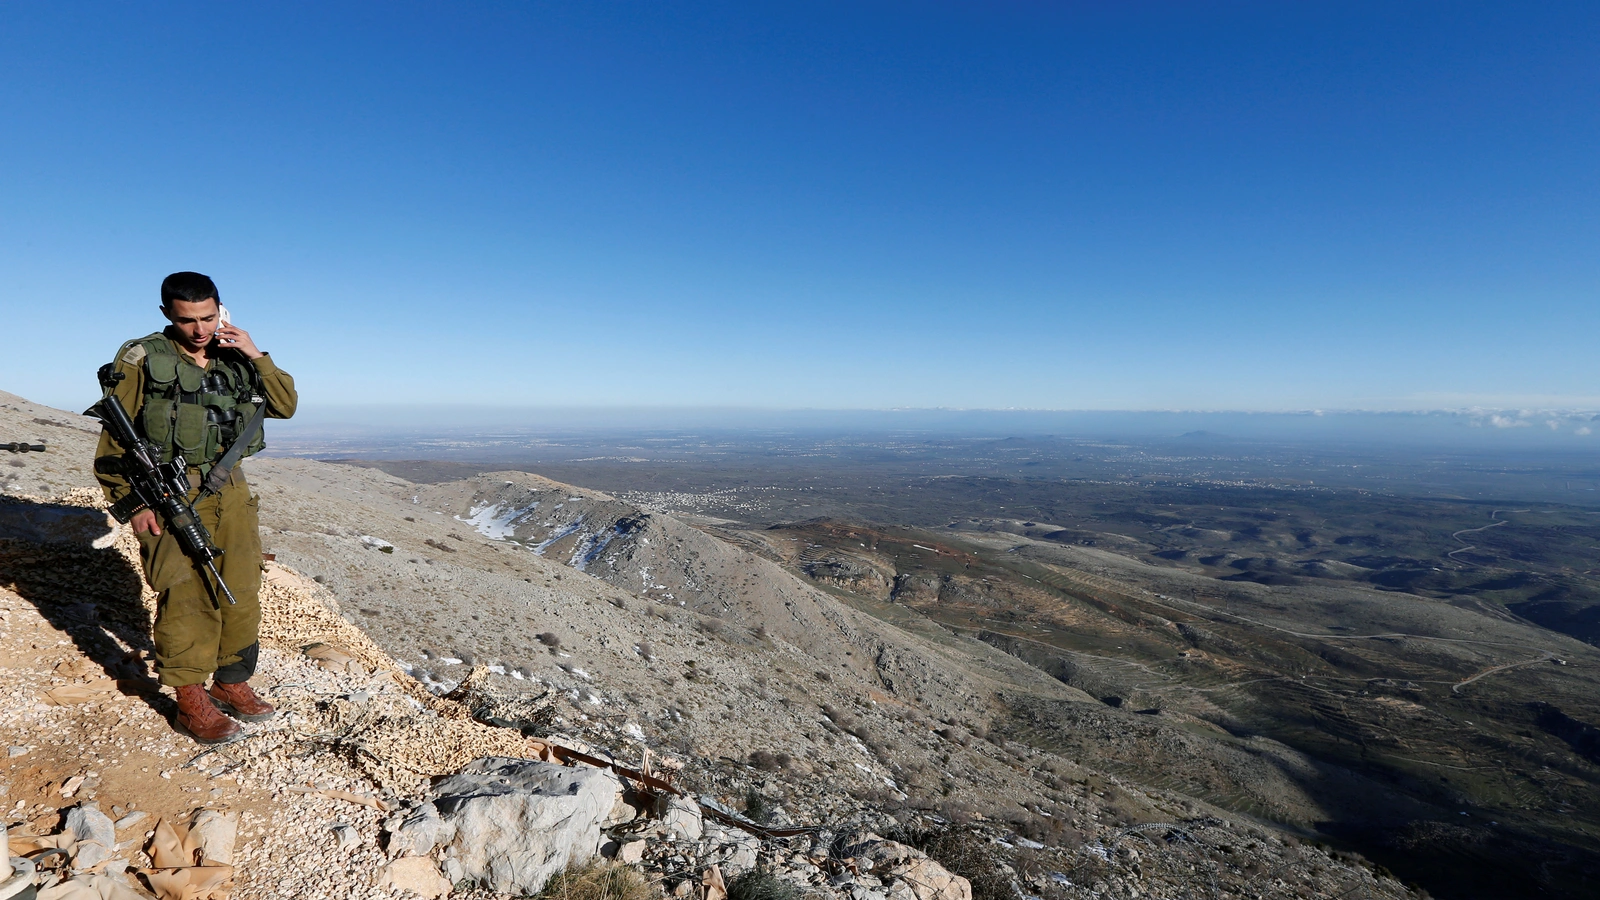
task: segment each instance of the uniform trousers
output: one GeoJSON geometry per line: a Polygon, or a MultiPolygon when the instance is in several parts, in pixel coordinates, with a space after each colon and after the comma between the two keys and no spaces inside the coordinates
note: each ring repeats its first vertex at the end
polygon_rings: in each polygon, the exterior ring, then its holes
{"type": "Polygon", "coordinates": [[[159,595],[153,634],[157,673],[161,684],[175,687],[202,683],[215,672],[217,681],[236,683],[246,681],[255,671],[261,614],[259,599],[262,576],[258,502],[237,468],[219,493],[195,502],[196,490],[188,498],[222,555],[215,563],[238,603],[232,606],[214,586],[211,575],[187,555],[164,524],[162,535],[138,534],[145,580],[159,595]]]}

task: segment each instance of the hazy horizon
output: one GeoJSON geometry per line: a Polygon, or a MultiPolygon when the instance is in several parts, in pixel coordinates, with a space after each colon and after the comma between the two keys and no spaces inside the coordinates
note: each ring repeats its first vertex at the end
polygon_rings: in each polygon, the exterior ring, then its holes
{"type": "Polygon", "coordinates": [[[270,435],[281,442],[397,441],[426,443],[430,438],[499,441],[577,433],[621,435],[703,430],[721,434],[785,432],[852,435],[919,435],[954,439],[1032,436],[1096,439],[1318,442],[1517,451],[1592,452],[1600,411],[1525,410],[1343,411],[1268,412],[1188,410],[808,409],[762,409],[723,407],[466,407],[369,405],[309,408],[289,422],[271,422],[270,435]]]}

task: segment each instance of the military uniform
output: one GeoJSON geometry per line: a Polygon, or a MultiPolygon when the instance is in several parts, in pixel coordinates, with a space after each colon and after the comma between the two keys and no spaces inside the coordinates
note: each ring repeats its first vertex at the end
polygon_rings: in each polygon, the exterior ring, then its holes
{"type": "MultiPolygon", "coordinates": [[[[238,603],[232,606],[217,595],[162,522],[162,535],[138,534],[145,578],[159,596],[153,639],[160,682],[173,687],[202,684],[215,671],[217,682],[244,683],[255,671],[260,617],[261,551],[258,521],[258,499],[252,494],[240,467],[235,467],[221,491],[196,502],[201,481],[263,402],[269,418],[290,418],[299,402],[292,378],[264,355],[251,361],[235,350],[214,347],[203,370],[169,335],[158,333],[123,344],[112,367],[124,377],[111,388],[145,436],[162,452],[162,462],[182,456],[188,464],[191,504],[222,553],[218,568],[238,603]]],[[[102,433],[94,467],[109,501],[116,503],[131,491],[118,466],[123,450],[108,433],[102,433]]],[[[245,454],[253,453],[265,445],[258,432],[245,454]]]]}

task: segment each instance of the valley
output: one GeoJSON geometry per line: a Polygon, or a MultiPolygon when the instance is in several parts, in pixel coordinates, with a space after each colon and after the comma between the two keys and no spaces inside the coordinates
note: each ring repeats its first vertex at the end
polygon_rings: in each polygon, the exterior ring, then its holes
{"type": "MultiPolygon", "coordinates": [[[[977,725],[1061,758],[1357,850],[1446,896],[1504,896],[1536,870],[1549,891],[1583,891],[1596,865],[1600,653],[1594,648],[1596,509],[1582,505],[1474,499],[1412,484],[1325,486],[1283,476],[1220,478],[1054,478],[996,471],[976,475],[972,459],[950,458],[821,467],[796,453],[763,463],[742,456],[710,468],[679,460],[654,466],[604,460],[541,465],[569,480],[609,491],[626,506],[572,531],[541,513],[503,535],[659,601],[679,602],[725,582],[665,548],[645,567],[627,538],[629,520],[670,518],[775,565],[869,616],[955,647],[991,647],[1099,702],[1052,700],[1002,688],[998,708],[977,725]]],[[[379,460],[368,464],[458,492],[485,463],[379,460]]],[[[479,491],[471,506],[514,518],[518,507],[479,491]]]]}

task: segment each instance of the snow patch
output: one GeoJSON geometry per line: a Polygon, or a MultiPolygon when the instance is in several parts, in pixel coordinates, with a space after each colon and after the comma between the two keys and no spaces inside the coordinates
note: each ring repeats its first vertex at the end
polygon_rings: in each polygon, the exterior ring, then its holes
{"type": "Polygon", "coordinates": [[[589,534],[580,542],[568,564],[571,567],[581,572],[585,572],[589,564],[603,552],[619,531],[614,530],[603,535],[597,535],[589,534]]]}
{"type": "Polygon", "coordinates": [[[519,508],[503,509],[499,503],[486,503],[475,505],[470,509],[468,518],[454,517],[458,520],[466,522],[482,535],[499,541],[509,538],[513,535],[516,524],[532,513],[540,505],[537,501],[528,506],[519,508]]]}
{"type": "Polygon", "coordinates": [[[577,531],[582,525],[583,520],[581,517],[565,526],[533,548],[534,553],[542,557],[546,549],[553,544],[577,531]]]}

